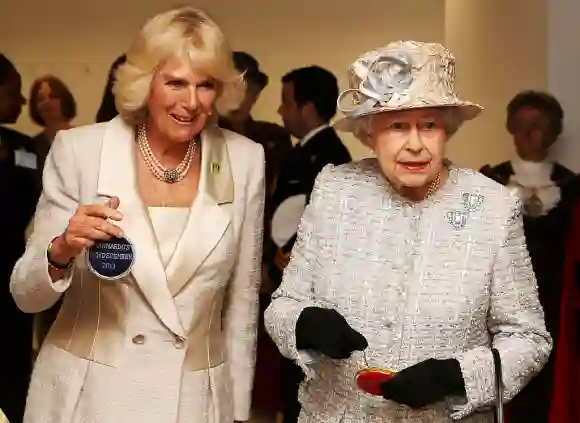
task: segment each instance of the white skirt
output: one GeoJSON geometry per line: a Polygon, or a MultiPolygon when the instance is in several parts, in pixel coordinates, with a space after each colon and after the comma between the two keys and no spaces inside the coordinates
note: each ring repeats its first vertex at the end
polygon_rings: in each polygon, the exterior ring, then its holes
{"type": "Polygon", "coordinates": [[[129,355],[118,367],[112,367],[77,357],[51,344],[45,344],[40,352],[33,375],[29,391],[24,423],[219,423],[233,423],[233,412],[231,387],[228,365],[224,363],[209,370],[183,372],[181,355],[177,357],[178,350],[170,349],[158,351],[154,354],[129,355]]]}

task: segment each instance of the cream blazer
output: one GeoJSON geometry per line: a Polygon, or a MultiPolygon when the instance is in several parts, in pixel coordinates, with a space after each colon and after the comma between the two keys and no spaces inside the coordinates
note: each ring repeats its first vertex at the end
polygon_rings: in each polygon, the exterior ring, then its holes
{"type": "Polygon", "coordinates": [[[260,145],[232,132],[214,128],[202,132],[202,171],[198,195],[192,204],[187,222],[172,258],[165,269],[161,260],[155,234],[136,186],[134,131],[119,117],[107,123],[87,126],[60,132],[53,145],[44,170],[43,191],[25,253],[15,266],[9,287],[19,308],[25,312],[39,312],[50,307],[64,294],[63,306],[41,349],[32,378],[25,418],[26,422],[68,423],[72,422],[117,423],[121,421],[198,423],[203,422],[228,422],[248,419],[254,370],[264,198],[264,152],[260,145]],[[74,267],[67,278],[53,283],[48,275],[46,251],[49,241],[63,232],[78,205],[99,202],[110,196],[118,196],[123,219],[119,224],[135,247],[136,261],[130,275],[116,282],[101,280],[87,270],[84,253],[77,258],[74,267]]]}

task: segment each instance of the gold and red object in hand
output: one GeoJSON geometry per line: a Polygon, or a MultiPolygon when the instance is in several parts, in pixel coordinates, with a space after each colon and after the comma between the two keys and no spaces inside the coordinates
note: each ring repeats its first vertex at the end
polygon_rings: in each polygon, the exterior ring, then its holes
{"type": "Polygon", "coordinates": [[[382,384],[391,380],[395,373],[391,370],[374,367],[369,366],[366,355],[366,351],[362,351],[365,368],[356,373],[355,380],[357,385],[362,391],[371,395],[382,396],[381,386],[382,384]]]}
{"type": "Polygon", "coordinates": [[[381,386],[382,384],[391,380],[395,373],[389,370],[373,367],[369,367],[359,371],[355,377],[358,388],[371,395],[380,396],[382,395],[381,386]]]}

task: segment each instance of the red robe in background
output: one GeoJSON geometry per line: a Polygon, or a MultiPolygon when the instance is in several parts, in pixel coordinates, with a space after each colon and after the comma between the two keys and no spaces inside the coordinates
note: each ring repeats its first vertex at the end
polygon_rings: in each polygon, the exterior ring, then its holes
{"type": "Polygon", "coordinates": [[[580,423],[580,417],[580,201],[577,201],[573,210],[572,220],[568,237],[562,296],[559,341],[555,354],[555,368],[553,394],[549,423],[580,423]]]}

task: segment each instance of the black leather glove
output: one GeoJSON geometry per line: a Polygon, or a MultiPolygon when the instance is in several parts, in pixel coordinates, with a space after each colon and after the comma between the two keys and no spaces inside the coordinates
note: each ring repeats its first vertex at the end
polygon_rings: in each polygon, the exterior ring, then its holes
{"type": "Polygon", "coordinates": [[[403,404],[415,409],[438,402],[451,395],[465,395],[465,386],[459,362],[454,359],[439,360],[431,358],[420,362],[395,374],[393,378],[380,386],[384,398],[403,404]]]}
{"type": "Polygon", "coordinates": [[[333,309],[329,309],[316,307],[308,307],[303,310],[298,319],[296,326],[296,341],[298,349],[310,349],[321,353],[332,359],[344,359],[349,358],[352,352],[357,350],[362,351],[368,347],[368,343],[365,337],[348,325],[343,316],[333,309]]]}

